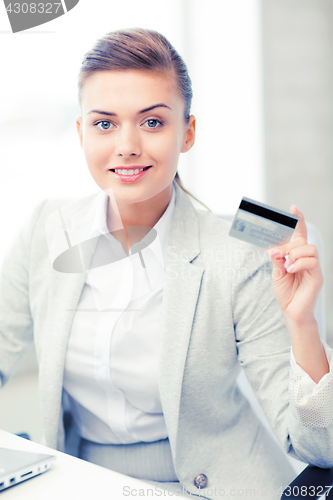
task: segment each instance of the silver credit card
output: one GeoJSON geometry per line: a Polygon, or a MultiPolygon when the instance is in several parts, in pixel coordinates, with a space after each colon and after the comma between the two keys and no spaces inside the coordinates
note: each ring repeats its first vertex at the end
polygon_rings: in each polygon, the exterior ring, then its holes
{"type": "Polygon", "coordinates": [[[299,218],[291,213],[282,211],[265,204],[243,197],[233,221],[228,235],[255,245],[264,248],[272,247],[281,245],[291,240],[294,231],[299,218]]]}

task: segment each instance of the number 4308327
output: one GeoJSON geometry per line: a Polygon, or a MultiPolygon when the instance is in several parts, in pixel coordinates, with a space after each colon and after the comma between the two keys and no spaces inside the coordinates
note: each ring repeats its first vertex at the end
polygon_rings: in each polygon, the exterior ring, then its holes
{"type": "Polygon", "coordinates": [[[8,13],[24,13],[22,14],[29,13],[33,14],[36,13],[57,13],[61,5],[61,1],[60,3],[22,3],[23,4],[15,3],[10,3],[6,9],[8,13]]]}

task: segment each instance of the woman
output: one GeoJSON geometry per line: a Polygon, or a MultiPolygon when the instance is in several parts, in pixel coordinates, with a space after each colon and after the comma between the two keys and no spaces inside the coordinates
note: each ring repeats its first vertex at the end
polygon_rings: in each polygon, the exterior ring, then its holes
{"type": "Polygon", "coordinates": [[[0,371],[5,383],[34,337],[39,364],[41,404],[46,445],[68,451],[69,433],[65,436],[62,414],[66,406],[73,418],[72,430],[79,440],[77,455],[100,465],[171,488],[210,498],[225,496],[242,497],[248,488],[258,497],[278,498],[294,475],[283,453],[277,448],[237,387],[236,380],[242,365],[274,431],[286,451],[298,459],[324,467],[332,466],[332,390],[328,362],[331,350],[320,341],[313,310],[323,281],[315,247],[307,245],[304,218],[295,206],[290,210],[299,217],[294,241],[270,252],[274,274],[263,251],[228,237],[228,225],[209,211],[195,210],[176,172],[179,155],[192,147],[195,137],[195,117],[190,115],[191,83],[184,62],[165,38],[154,31],[135,29],[108,33],[85,56],[79,76],[79,96],[82,113],[77,120],[78,132],[90,172],[102,192],[79,200],[45,200],[38,208],[5,262],[2,275],[0,371]]]}

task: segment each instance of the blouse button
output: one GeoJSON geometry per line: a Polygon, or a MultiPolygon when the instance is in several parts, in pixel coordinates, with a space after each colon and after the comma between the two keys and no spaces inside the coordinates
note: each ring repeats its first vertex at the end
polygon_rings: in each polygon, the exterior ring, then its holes
{"type": "Polygon", "coordinates": [[[208,483],[208,479],[206,475],[201,473],[202,474],[200,474],[194,478],[194,485],[198,488],[204,488],[206,487],[208,483]]]}

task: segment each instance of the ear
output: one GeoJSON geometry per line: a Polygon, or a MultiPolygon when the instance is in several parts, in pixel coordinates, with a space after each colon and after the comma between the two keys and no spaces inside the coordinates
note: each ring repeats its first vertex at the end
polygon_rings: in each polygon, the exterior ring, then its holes
{"type": "Polygon", "coordinates": [[[188,121],[187,127],[184,138],[183,146],[182,147],[181,152],[187,152],[193,145],[195,141],[195,129],[196,123],[194,115],[189,116],[189,123],[188,121]]]}
{"type": "Polygon", "coordinates": [[[83,141],[83,131],[82,118],[80,115],[76,120],[76,125],[79,137],[81,147],[82,147],[83,141]]]}

